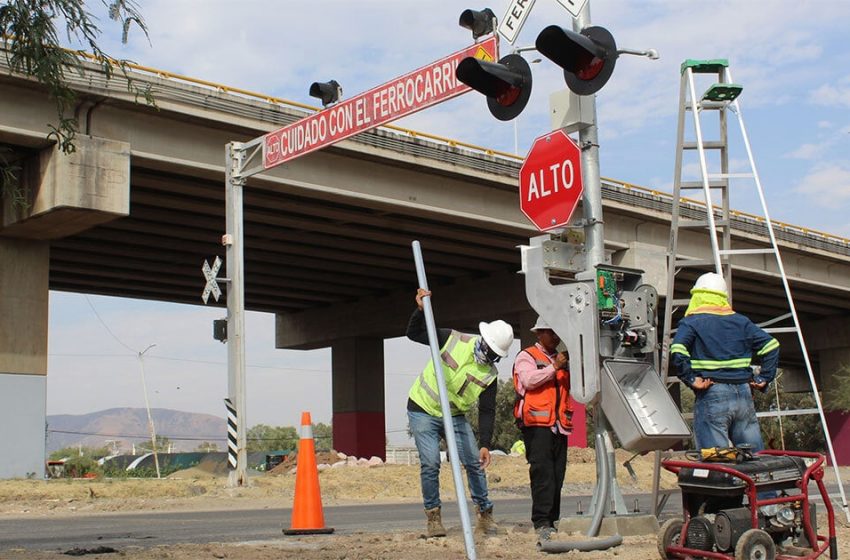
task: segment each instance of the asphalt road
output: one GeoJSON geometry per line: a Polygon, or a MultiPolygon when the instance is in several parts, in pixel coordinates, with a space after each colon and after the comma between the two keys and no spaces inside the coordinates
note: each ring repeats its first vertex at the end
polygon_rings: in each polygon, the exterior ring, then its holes
{"type": "MultiPolygon", "coordinates": [[[[63,552],[75,548],[89,549],[104,546],[120,549],[129,546],[151,547],[161,545],[194,543],[266,541],[284,538],[282,530],[290,526],[291,508],[181,512],[109,513],[0,520],[0,550],[15,548],[63,552]]],[[[370,532],[416,531],[424,529],[424,516],[421,503],[324,506],[325,524],[339,534],[370,532]]],[[[530,498],[500,499],[495,497],[495,516],[500,525],[509,526],[529,522],[531,503],[530,498]]],[[[591,500],[589,496],[565,497],[562,502],[562,516],[572,516],[581,511],[586,512],[591,500]]],[[[637,509],[644,513],[649,512],[650,494],[625,495],[624,502],[629,510],[637,509]]],[[[660,517],[681,516],[681,500],[679,492],[671,493],[660,517]]],[[[447,527],[460,526],[459,513],[456,503],[443,505],[443,519],[447,527]]],[[[816,492],[810,497],[814,503],[822,504],[816,492]]],[[[841,515],[839,507],[835,514],[841,515]]]]}
{"type": "MultiPolygon", "coordinates": [[[[14,548],[61,551],[79,548],[142,546],[146,547],[183,543],[233,542],[260,541],[283,538],[282,530],[289,527],[291,508],[184,512],[108,513],[40,518],[0,519],[0,550],[14,548]]],[[[424,516],[421,503],[371,505],[325,506],[324,511],[326,526],[334,528],[336,533],[347,534],[358,532],[413,531],[424,529],[424,516]]],[[[496,521],[509,525],[529,522],[531,498],[509,499],[495,498],[496,521]]],[[[565,497],[561,508],[564,515],[575,514],[579,500],[585,510],[589,506],[590,497],[565,497]]],[[[448,526],[460,526],[457,504],[444,504],[444,523],[448,526]]],[[[625,501],[632,509],[636,497],[645,512],[650,502],[648,495],[626,496],[625,501]]],[[[672,498],[669,503],[678,505],[678,499],[672,498]]]]}

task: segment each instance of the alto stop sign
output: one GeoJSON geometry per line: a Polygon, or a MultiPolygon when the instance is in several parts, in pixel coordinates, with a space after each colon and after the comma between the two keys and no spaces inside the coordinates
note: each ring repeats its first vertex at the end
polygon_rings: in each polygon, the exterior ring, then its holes
{"type": "Polygon", "coordinates": [[[567,225],[582,195],[583,189],[581,169],[581,151],[577,144],[562,130],[557,130],[537,138],[534,142],[520,170],[519,179],[520,209],[539,230],[543,231],[567,225]]]}

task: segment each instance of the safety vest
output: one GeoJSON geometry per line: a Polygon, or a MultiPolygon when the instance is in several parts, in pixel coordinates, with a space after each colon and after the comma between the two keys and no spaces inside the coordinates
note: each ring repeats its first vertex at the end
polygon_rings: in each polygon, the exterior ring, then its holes
{"type": "MultiPolygon", "coordinates": [[[[526,389],[524,396],[520,396],[520,384],[516,369],[514,368],[513,379],[517,397],[514,407],[514,416],[524,427],[546,427],[553,426],[557,420],[565,430],[571,431],[573,408],[570,395],[570,386],[569,371],[562,369],[557,370],[554,378],[533,389],[526,389]]],[[[531,355],[534,359],[538,370],[553,364],[552,359],[536,346],[532,346],[523,350],[531,355]]]]}
{"type": "MultiPolygon", "coordinates": [[[[441,351],[441,359],[452,416],[466,413],[478,399],[481,394],[498,376],[498,372],[494,365],[482,365],[476,362],[474,356],[475,341],[478,337],[454,331],[452,331],[441,351]]],[[[425,368],[414,383],[409,392],[409,398],[429,414],[436,417],[442,417],[439,393],[433,361],[429,360],[425,368]]]]}

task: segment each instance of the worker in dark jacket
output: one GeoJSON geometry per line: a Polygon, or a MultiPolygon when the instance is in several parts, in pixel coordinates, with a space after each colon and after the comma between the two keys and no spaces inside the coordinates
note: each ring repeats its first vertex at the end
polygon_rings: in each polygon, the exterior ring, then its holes
{"type": "Polygon", "coordinates": [[[679,322],[670,352],[678,377],[695,392],[694,433],[697,449],[719,448],[744,445],[751,446],[753,453],[762,450],[764,446],[752,398],[753,388],[764,392],[775,377],[779,354],[779,343],[746,317],[733,311],[729,304],[726,283],[721,275],[714,273],[707,273],[699,277],[691,292],[691,301],[683,319],[679,322]],[[751,362],[754,356],[761,361],[761,372],[754,377],[751,362]]]}
{"type": "MultiPolygon", "coordinates": [[[[479,335],[464,334],[450,329],[437,329],[437,337],[460,461],[465,467],[471,496],[478,509],[476,532],[486,534],[496,533],[497,526],[493,518],[493,505],[488,496],[486,478],[483,471],[490,463],[490,446],[495,422],[496,382],[498,372],[494,364],[507,355],[514,338],[512,327],[504,321],[499,320],[479,323],[479,335]],[[478,401],[480,447],[464,414],[478,401]]],[[[434,537],[447,535],[441,520],[441,504],[439,490],[440,440],[445,437],[443,418],[434,364],[430,361],[411,386],[407,407],[409,424],[420,457],[420,474],[424,505],[427,519],[427,536],[434,537]]],[[[417,307],[410,318],[407,335],[411,340],[425,344],[429,343],[421,298],[430,296],[430,292],[420,288],[416,296],[417,307]]]]}

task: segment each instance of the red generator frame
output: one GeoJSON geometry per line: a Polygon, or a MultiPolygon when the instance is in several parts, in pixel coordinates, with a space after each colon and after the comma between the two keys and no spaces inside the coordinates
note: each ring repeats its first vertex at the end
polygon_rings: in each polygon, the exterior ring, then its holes
{"type": "MultiPolygon", "coordinates": [[[[677,475],[682,488],[683,510],[684,519],[671,519],[664,523],[658,535],[658,548],[662,559],[683,558],[703,558],[723,560],[813,560],[825,552],[829,547],[831,560],[837,560],[837,547],[834,511],[823,481],[825,457],[821,454],[806,452],[767,450],[757,453],[754,457],[797,457],[810,462],[795,483],[791,482],[784,489],[797,488],[798,494],[759,499],[758,492],[773,479],[772,473],[762,477],[737,470],[734,463],[701,462],[664,459],[661,466],[677,475]],[[689,526],[696,517],[692,512],[694,499],[704,499],[700,495],[684,490],[680,473],[682,469],[703,470],[707,481],[711,472],[726,475],[725,480],[739,479],[743,484],[738,483],[737,495],[742,502],[743,495],[747,496],[749,503],[734,510],[749,509],[749,528],[736,537],[732,549],[725,552],[715,550],[714,537],[710,537],[712,550],[688,547],[689,526]],[[772,535],[760,527],[760,507],[774,504],[790,506],[801,514],[800,528],[811,548],[795,547],[794,554],[778,554],[772,535]],[[816,483],[827,512],[829,536],[817,534],[811,518],[814,509],[810,506],[808,486],[811,479],[816,483]]],[[[699,515],[700,522],[704,525],[709,522],[707,517],[699,515]]],[[[715,535],[718,527],[712,527],[715,535]]]]}

